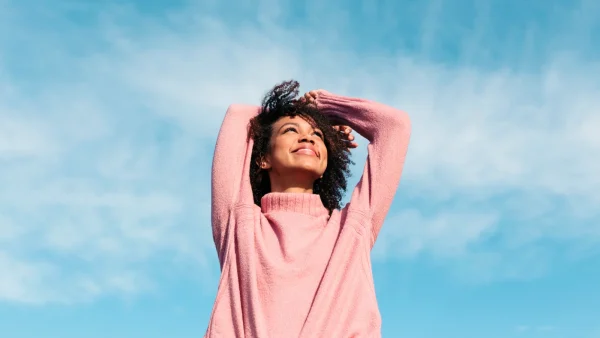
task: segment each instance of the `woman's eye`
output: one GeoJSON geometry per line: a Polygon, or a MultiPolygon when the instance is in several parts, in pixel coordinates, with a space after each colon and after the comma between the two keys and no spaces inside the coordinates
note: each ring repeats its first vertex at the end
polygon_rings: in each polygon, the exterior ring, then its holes
{"type": "Polygon", "coordinates": [[[283,133],[286,133],[290,131],[297,132],[295,128],[293,127],[289,127],[283,131],[285,132],[283,133]]]}
{"type": "Polygon", "coordinates": [[[323,139],[323,134],[320,132],[315,132],[316,135],[322,139],[323,139]]]}

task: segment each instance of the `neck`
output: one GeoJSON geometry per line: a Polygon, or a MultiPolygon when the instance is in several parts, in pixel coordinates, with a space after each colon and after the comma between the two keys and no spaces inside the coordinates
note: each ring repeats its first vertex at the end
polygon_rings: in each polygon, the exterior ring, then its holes
{"type": "Polygon", "coordinates": [[[285,177],[270,173],[271,192],[290,193],[313,193],[313,188],[314,180],[307,177],[302,177],[305,176],[300,174],[296,175],[286,175],[285,177]]]}

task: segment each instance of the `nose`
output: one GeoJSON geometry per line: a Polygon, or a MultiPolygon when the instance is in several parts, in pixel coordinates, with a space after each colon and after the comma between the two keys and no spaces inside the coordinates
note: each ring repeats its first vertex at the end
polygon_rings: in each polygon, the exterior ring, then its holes
{"type": "Polygon", "coordinates": [[[309,142],[314,145],[316,143],[311,135],[302,135],[299,141],[300,143],[309,142]]]}

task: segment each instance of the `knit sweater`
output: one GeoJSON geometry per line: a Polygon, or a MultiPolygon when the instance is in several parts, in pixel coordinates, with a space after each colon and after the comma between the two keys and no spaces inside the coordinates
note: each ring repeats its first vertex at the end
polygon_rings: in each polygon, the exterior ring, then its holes
{"type": "Polygon", "coordinates": [[[317,100],[317,106],[331,121],[349,126],[369,141],[367,162],[362,176],[346,206],[329,214],[318,194],[305,193],[270,193],[262,197],[260,208],[253,201],[249,172],[253,141],[247,138],[249,120],[261,110],[257,106],[233,105],[229,107],[220,130],[214,154],[212,174],[212,222],[214,239],[221,267],[221,277],[213,310],[205,337],[312,338],[381,337],[381,317],[378,308],[372,274],[370,254],[399,184],[410,137],[410,121],[405,113],[385,105],[361,99],[342,97],[323,91],[317,100]]]}

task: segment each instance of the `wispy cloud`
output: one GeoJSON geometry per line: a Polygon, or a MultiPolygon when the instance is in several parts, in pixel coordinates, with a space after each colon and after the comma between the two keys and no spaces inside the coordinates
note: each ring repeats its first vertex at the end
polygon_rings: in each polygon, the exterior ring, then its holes
{"type": "Polygon", "coordinates": [[[519,333],[540,333],[553,331],[555,329],[554,326],[546,325],[536,326],[524,325],[520,325],[516,327],[516,331],[519,333]]]}
{"type": "MultiPolygon", "coordinates": [[[[358,54],[345,49],[335,40],[344,34],[340,28],[322,32],[281,26],[292,4],[271,5],[265,1],[260,23],[226,25],[227,18],[217,19],[201,14],[219,10],[218,3],[192,13],[176,8],[163,15],[144,15],[131,6],[100,10],[83,6],[65,6],[39,13],[40,21],[26,28],[39,48],[24,49],[23,59],[4,48],[0,58],[0,242],[0,271],[16,271],[0,283],[0,298],[31,303],[85,301],[108,293],[129,294],[152,289],[162,269],[185,269],[191,261],[201,277],[215,281],[217,270],[209,223],[209,181],[212,147],[226,106],[232,102],[257,103],[266,90],[282,79],[297,78],[305,88],[322,87],[336,92],[379,100],[410,112],[415,130],[398,199],[403,204],[391,212],[376,251],[380,259],[430,254],[437,259],[454,259],[458,273],[484,275],[486,279],[543,273],[551,253],[544,241],[549,238],[574,246],[586,245],[592,254],[600,240],[600,223],[596,206],[600,199],[600,157],[599,116],[600,67],[581,53],[563,53],[558,46],[548,46],[552,53],[537,68],[523,69],[525,62],[507,62],[505,68],[468,63],[482,54],[476,49],[487,36],[467,33],[472,42],[460,52],[458,64],[445,64],[423,57],[422,50],[367,51],[358,54]],[[68,12],[87,17],[92,24],[80,27],[67,19],[68,12]],[[23,67],[39,55],[48,55],[41,64],[23,67]],[[506,250],[518,247],[513,255],[506,250]]],[[[10,2],[13,28],[25,27],[26,11],[10,2]]],[[[439,48],[433,27],[423,38],[423,50],[439,48]]],[[[2,45],[11,46],[23,36],[2,36],[2,45]]],[[[354,20],[341,12],[328,23],[354,20]]],[[[371,14],[376,18],[390,11],[380,7],[371,14]]],[[[485,29],[485,14],[476,25],[485,29]]],[[[356,161],[365,157],[363,146],[356,161]]]]}

